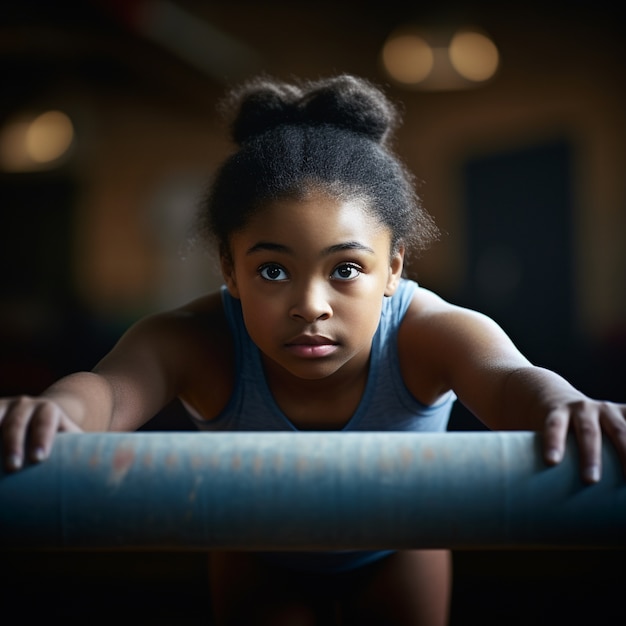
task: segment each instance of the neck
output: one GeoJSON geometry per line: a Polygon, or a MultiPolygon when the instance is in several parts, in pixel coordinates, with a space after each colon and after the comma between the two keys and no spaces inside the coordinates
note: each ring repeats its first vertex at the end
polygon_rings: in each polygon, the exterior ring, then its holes
{"type": "Polygon", "coordinates": [[[369,369],[369,359],[359,366],[345,367],[331,375],[320,379],[305,379],[297,377],[275,363],[263,357],[264,370],[269,388],[278,406],[298,429],[311,429],[332,430],[342,428],[357,410],[366,386],[369,369]]]}

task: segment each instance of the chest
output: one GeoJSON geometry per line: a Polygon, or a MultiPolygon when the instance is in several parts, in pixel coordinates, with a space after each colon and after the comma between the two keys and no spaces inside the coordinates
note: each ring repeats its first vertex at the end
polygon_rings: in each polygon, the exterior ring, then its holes
{"type": "Polygon", "coordinates": [[[273,394],[275,402],[281,411],[298,430],[340,430],[345,427],[357,411],[361,401],[365,384],[357,385],[338,394],[331,391],[308,393],[297,392],[289,390],[283,390],[273,394]]]}

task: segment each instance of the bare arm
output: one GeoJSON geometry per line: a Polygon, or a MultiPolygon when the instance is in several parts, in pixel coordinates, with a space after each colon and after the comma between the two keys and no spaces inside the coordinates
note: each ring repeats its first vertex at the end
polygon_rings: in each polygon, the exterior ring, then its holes
{"type": "Polygon", "coordinates": [[[49,455],[56,432],[67,432],[120,430],[125,431],[135,430],[152,417],[174,397],[178,394],[184,384],[186,363],[191,352],[186,347],[194,338],[187,322],[190,314],[180,311],[150,317],[138,322],[120,340],[110,353],[105,356],[91,372],[81,372],[62,378],[36,397],[24,396],[0,400],[0,431],[5,467],[10,471],[21,468],[25,460],[41,461],[49,455]]]}
{"type": "Polygon", "coordinates": [[[2,448],[5,467],[10,471],[18,469],[23,465],[26,446],[28,446],[28,459],[34,462],[43,460],[48,456],[52,442],[56,432],[79,432],[83,430],[107,430],[108,414],[111,403],[110,389],[105,379],[90,373],[84,372],[71,375],[58,381],[38,397],[22,396],[0,400],[0,426],[2,438],[2,448]]]}
{"type": "Polygon", "coordinates": [[[491,319],[481,314],[449,304],[424,290],[410,312],[409,323],[413,331],[409,335],[414,353],[422,355],[440,392],[453,388],[462,403],[492,430],[530,430],[543,432],[544,438],[544,459],[551,464],[558,463],[563,455],[567,433],[571,429],[576,435],[580,449],[582,477],[588,482],[599,481],[601,470],[601,438],[603,432],[611,438],[619,453],[626,472],[626,405],[594,400],[588,397],[555,372],[535,366],[523,356],[503,330],[491,319]]]}

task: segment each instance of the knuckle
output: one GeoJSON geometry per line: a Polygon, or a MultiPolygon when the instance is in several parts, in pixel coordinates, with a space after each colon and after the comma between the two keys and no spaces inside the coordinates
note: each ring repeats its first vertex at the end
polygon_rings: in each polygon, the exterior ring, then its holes
{"type": "Polygon", "coordinates": [[[563,425],[565,421],[561,415],[550,414],[547,418],[546,421],[547,424],[552,427],[558,427],[563,425]]]}
{"type": "Polygon", "coordinates": [[[619,432],[621,432],[626,433],[626,419],[622,417],[621,419],[616,419],[614,424],[614,428],[619,432]]]}
{"type": "Polygon", "coordinates": [[[20,395],[15,397],[10,400],[9,408],[10,412],[14,415],[24,412],[32,401],[28,396],[20,395]]]}
{"type": "Polygon", "coordinates": [[[573,412],[582,415],[589,415],[593,413],[597,410],[599,403],[589,399],[579,399],[581,400],[574,401],[571,405],[573,412]]]}
{"type": "Polygon", "coordinates": [[[598,403],[599,407],[599,411],[603,414],[610,415],[615,414],[619,414],[619,409],[618,405],[612,402],[608,401],[601,401],[598,403]]]}
{"type": "Polygon", "coordinates": [[[49,401],[42,401],[36,408],[36,415],[38,418],[42,418],[48,421],[54,418],[57,410],[55,405],[49,401]]]}
{"type": "Polygon", "coordinates": [[[29,407],[34,401],[32,397],[25,395],[19,395],[10,399],[10,407],[14,410],[23,410],[29,407]]]}
{"type": "Polygon", "coordinates": [[[547,417],[545,421],[545,428],[550,431],[559,431],[563,430],[567,427],[568,421],[562,413],[551,412],[547,417]]]}
{"type": "Polygon", "coordinates": [[[576,429],[580,436],[585,437],[591,437],[597,435],[599,431],[599,425],[594,421],[587,419],[585,420],[580,420],[576,425],[576,429]]]}
{"type": "Polygon", "coordinates": [[[54,405],[46,399],[40,399],[25,395],[21,395],[12,398],[4,405],[2,421],[0,425],[4,431],[13,431],[26,429],[34,421],[38,420],[42,416],[47,419],[50,419],[46,416],[52,416],[54,412],[54,405]]]}
{"type": "Polygon", "coordinates": [[[614,411],[607,412],[603,414],[603,426],[608,430],[620,438],[626,439],[626,420],[621,412],[613,410],[614,411]]]}

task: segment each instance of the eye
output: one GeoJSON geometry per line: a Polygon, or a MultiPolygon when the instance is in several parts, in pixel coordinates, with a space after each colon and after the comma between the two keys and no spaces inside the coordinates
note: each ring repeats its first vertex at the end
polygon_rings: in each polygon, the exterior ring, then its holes
{"type": "Polygon", "coordinates": [[[266,264],[261,266],[258,270],[259,275],[264,279],[270,281],[281,281],[285,280],[289,277],[286,272],[280,265],[274,264],[266,264]]]}
{"type": "Polygon", "coordinates": [[[338,265],[331,274],[331,278],[345,281],[346,280],[351,280],[356,278],[360,275],[362,271],[360,267],[354,264],[348,263],[338,265]]]}

